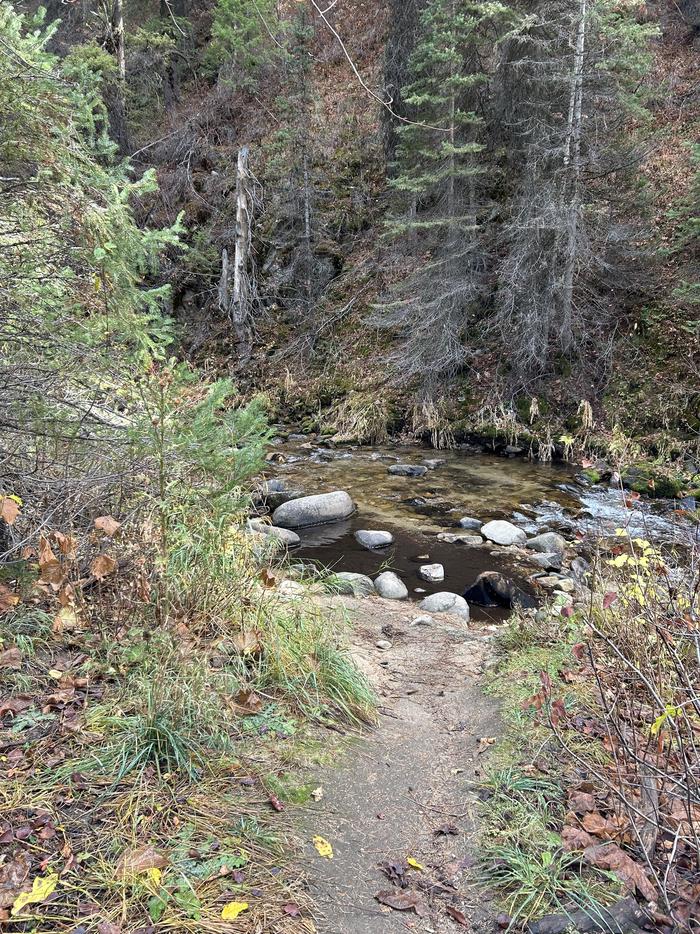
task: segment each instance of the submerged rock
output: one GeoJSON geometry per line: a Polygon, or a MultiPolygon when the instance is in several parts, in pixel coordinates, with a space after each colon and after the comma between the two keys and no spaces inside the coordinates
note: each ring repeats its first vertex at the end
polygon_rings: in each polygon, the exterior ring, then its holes
{"type": "Polygon", "coordinates": [[[444,580],[445,574],[443,565],[438,563],[427,565],[422,565],[418,570],[418,576],[422,579],[429,582],[438,582],[444,580]]]}
{"type": "Polygon", "coordinates": [[[470,615],[469,607],[464,598],[457,594],[450,592],[440,592],[430,595],[423,599],[419,605],[419,608],[427,613],[449,613],[460,616],[464,621],[469,621],[470,615]]]}
{"type": "Polygon", "coordinates": [[[353,535],[360,545],[370,550],[387,546],[393,543],[394,539],[393,535],[389,531],[371,530],[358,530],[353,535]]]}
{"type": "Polygon", "coordinates": [[[388,466],[388,473],[395,476],[418,477],[422,477],[427,473],[428,469],[426,466],[419,465],[399,464],[388,466]]]}
{"type": "Polygon", "coordinates": [[[423,461],[423,465],[430,470],[434,470],[446,463],[445,459],[429,459],[423,461]]]}
{"type": "Polygon", "coordinates": [[[535,600],[519,588],[512,580],[497,572],[488,571],[480,574],[473,585],[465,591],[464,597],[468,602],[487,607],[500,606],[508,608],[520,607],[525,608],[535,607],[535,600]]]}
{"type": "Polygon", "coordinates": [[[347,518],[355,511],[355,504],[347,492],[343,491],[334,492],[302,497],[283,504],[276,509],[273,515],[273,523],[277,526],[294,529],[326,524],[347,518]]]}
{"type": "Polygon", "coordinates": [[[487,523],[481,527],[481,534],[491,541],[502,546],[523,545],[527,542],[527,537],[525,532],[510,522],[503,520],[494,520],[487,523]]]}
{"type": "Polygon", "coordinates": [[[389,571],[385,571],[376,578],[374,582],[374,586],[378,594],[385,599],[404,599],[408,597],[408,589],[400,578],[393,572],[389,571]]]}

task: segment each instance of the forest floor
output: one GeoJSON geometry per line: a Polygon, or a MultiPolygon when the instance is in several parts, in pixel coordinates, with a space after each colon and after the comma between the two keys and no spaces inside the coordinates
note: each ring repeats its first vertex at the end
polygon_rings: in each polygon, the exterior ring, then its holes
{"type": "Polygon", "coordinates": [[[337,769],[325,772],[322,799],[307,813],[308,840],[318,833],[333,846],[333,859],[321,858],[310,841],[307,846],[307,870],[311,894],[319,909],[318,930],[327,934],[388,934],[416,930],[448,934],[464,927],[493,929],[493,913],[475,875],[478,788],[483,758],[499,729],[497,703],[482,692],[483,670],[490,660],[495,627],[464,623],[456,617],[436,614],[431,625],[412,624],[418,613],[410,606],[376,598],[363,599],[335,598],[344,602],[354,622],[353,651],[358,664],[370,680],[380,700],[378,728],[352,745],[337,769]],[[391,649],[377,648],[378,641],[391,642],[391,649]]]}

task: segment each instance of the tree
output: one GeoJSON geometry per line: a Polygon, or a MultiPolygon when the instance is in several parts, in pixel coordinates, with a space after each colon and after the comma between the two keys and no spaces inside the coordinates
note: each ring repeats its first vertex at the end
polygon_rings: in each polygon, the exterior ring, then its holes
{"type": "Polygon", "coordinates": [[[420,17],[420,36],[410,61],[411,80],[402,93],[411,120],[398,128],[397,167],[391,186],[397,194],[397,212],[387,221],[390,235],[407,243],[414,272],[393,290],[392,300],[381,307],[374,319],[380,326],[398,328],[401,344],[393,356],[394,369],[408,380],[416,377],[431,385],[462,367],[467,357],[467,333],[485,291],[486,256],[480,229],[486,207],[485,182],[490,167],[485,149],[482,111],[489,78],[486,62],[495,37],[508,21],[509,9],[498,2],[479,3],[472,0],[430,0],[420,17]]]}
{"type": "Polygon", "coordinates": [[[574,5],[560,0],[542,0],[501,43],[492,116],[506,155],[506,178],[517,178],[504,231],[494,325],[500,335],[514,382],[523,388],[550,372],[559,356],[591,362],[602,360],[610,313],[632,283],[624,270],[630,266],[628,245],[634,240],[629,207],[629,184],[639,159],[634,140],[624,129],[628,119],[643,115],[636,89],[648,63],[646,52],[650,30],[609,0],[578,0],[574,5]]]}
{"type": "Polygon", "coordinates": [[[211,31],[212,38],[205,57],[208,64],[218,71],[223,69],[222,75],[237,89],[251,90],[256,87],[262,69],[273,60],[275,47],[273,36],[277,25],[276,3],[272,0],[256,0],[255,4],[247,0],[216,0],[211,31]]]}

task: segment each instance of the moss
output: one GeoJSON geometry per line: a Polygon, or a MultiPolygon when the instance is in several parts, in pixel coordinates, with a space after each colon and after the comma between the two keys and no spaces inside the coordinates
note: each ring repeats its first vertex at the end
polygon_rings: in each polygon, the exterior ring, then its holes
{"type": "Polygon", "coordinates": [[[587,468],[582,471],[582,474],[593,484],[597,484],[601,482],[602,477],[601,473],[597,470],[593,468],[587,468]]]}
{"type": "Polygon", "coordinates": [[[627,468],[622,475],[622,482],[626,488],[643,495],[658,498],[671,498],[678,497],[684,488],[685,484],[684,478],[678,475],[669,475],[651,464],[640,463],[627,468]]]}

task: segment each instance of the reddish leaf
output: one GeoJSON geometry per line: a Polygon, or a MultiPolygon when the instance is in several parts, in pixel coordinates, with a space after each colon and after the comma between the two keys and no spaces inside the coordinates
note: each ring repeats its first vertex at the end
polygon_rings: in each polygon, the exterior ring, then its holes
{"type": "Polygon", "coordinates": [[[8,612],[12,609],[19,603],[20,599],[18,595],[12,592],[10,588],[3,584],[0,584],[0,615],[8,612]]]}
{"type": "Polygon", "coordinates": [[[280,801],[278,797],[272,794],[268,799],[270,804],[275,811],[280,812],[284,810],[285,808],[284,804],[280,801]]]}
{"type": "Polygon", "coordinates": [[[546,696],[550,695],[552,690],[552,681],[550,675],[546,671],[542,670],[540,673],[540,679],[542,686],[544,692],[546,696]]]}
{"type": "Polygon", "coordinates": [[[13,716],[33,706],[34,700],[26,695],[17,695],[0,701],[0,718],[8,713],[13,716]]]}
{"type": "Polygon", "coordinates": [[[462,911],[458,909],[453,906],[447,906],[446,909],[447,914],[456,922],[461,926],[465,927],[469,927],[469,923],[466,917],[462,911]]]}
{"type": "Polygon", "coordinates": [[[425,906],[417,893],[413,892],[398,892],[394,890],[388,890],[386,891],[381,891],[375,895],[375,899],[382,904],[398,911],[413,911],[419,916],[424,916],[426,912],[425,906]]]}
{"type": "Polygon", "coordinates": [[[564,850],[567,852],[583,850],[595,843],[594,838],[584,831],[579,828],[570,826],[565,826],[562,830],[561,837],[564,850]]]}
{"type": "Polygon", "coordinates": [[[63,573],[60,562],[53,552],[49,540],[45,537],[41,535],[39,543],[39,551],[38,560],[40,571],[40,578],[42,582],[50,584],[55,590],[59,589],[63,579],[63,573]]]}
{"type": "Polygon", "coordinates": [[[607,592],[604,596],[602,605],[604,609],[608,609],[616,602],[618,598],[618,594],[615,592],[607,592]]]}
{"type": "Polygon", "coordinates": [[[258,694],[251,690],[240,690],[235,697],[235,702],[239,707],[244,708],[245,714],[253,714],[257,713],[264,707],[264,703],[258,694]]]}
{"type": "Polygon", "coordinates": [[[21,851],[12,861],[4,863],[0,868],[0,908],[7,908],[13,905],[16,898],[24,889],[24,884],[30,869],[30,861],[28,856],[21,851]]]}
{"type": "Polygon", "coordinates": [[[299,907],[296,903],[290,902],[281,907],[284,914],[291,917],[301,917],[301,912],[299,907]]]}
{"type": "Polygon", "coordinates": [[[571,791],[569,794],[569,806],[571,810],[578,814],[585,814],[595,810],[595,800],[592,794],[580,791],[571,791]]]}
{"type": "Polygon", "coordinates": [[[572,648],[572,653],[579,662],[583,660],[585,654],[586,648],[586,643],[576,643],[572,648]]]}

